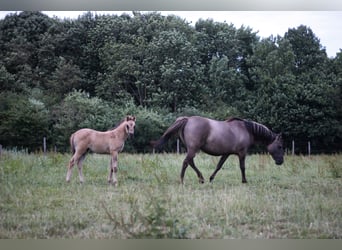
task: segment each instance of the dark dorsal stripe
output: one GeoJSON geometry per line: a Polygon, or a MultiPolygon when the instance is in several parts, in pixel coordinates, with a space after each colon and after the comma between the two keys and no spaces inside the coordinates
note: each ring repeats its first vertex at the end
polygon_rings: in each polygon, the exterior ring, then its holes
{"type": "Polygon", "coordinates": [[[269,129],[265,126],[256,122],[244,120],[245,125],[247,129],[255,138],[255,140],[267,143],[269,143],[273,142],[276,137],[276,134],[274,133],[269,129]]]}

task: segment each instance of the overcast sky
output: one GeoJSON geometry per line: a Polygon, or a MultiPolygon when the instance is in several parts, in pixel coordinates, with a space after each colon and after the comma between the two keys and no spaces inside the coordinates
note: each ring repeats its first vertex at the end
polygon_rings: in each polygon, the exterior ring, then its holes
{"type": "MultiPolygon", "coordinates": [[[[214,21],[232,23],[237,28],[241,28],[241,25],[248,26],[261,37],[268,37],[271,35],[277,35],[284,36],[284,33],[287,32],[288,28],[296,28],[302,24],[311,28],[314,33],[320,40],[321,45],[326,48],[327,53],[329,57],[335,57],[342,47],[342,11],[161,11],[162,15],[174,14],[181,17],[194,24],[200,18],[205,19],[210,18],[214,20],[214,21]]],[[[52,17],[57,16],[61,18],[76,18],[84,13],[81,11],[42,11],[46,14],[52,17]]],[[[96,11],[96,13],[101,14],[107,13],[120,15],[124,11],[96,11]]],[[[0,11],[0,18],[4,18],[9,12],[0,11]]],[[[126,13],[131,14],[128,10],[126,13]]]]}

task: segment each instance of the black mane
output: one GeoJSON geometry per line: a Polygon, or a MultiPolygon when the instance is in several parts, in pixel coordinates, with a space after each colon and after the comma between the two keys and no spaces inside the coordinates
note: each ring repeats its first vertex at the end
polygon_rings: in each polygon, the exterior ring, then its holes
{"type": "Polygon", "coordinates": [[[254,137],[256,141],[263,142],[267,144],[268,144],[274,141],[277,135],[265,126],[256,122],[252,121],[243,120],[245,125],[247,129],[254,137]]]}

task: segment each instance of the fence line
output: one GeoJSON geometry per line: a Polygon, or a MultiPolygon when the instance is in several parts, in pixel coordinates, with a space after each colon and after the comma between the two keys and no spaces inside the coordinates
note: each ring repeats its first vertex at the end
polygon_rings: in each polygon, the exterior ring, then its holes
{"type": "MultiPolygon", "coordinates": [[[[329,151],[324,151],[324,150],[320,148],[316,150],[312,147],[312,143],[311,141],[295,140],[291,140],[290,145],[284,145],[286,153],[289,154],[293,155],[297,154],[301,154],[310,156],[313,153],[336,153],[340,152],[338,150],[334,151],[333,150],[329,151]]],[[[184,146],[181,142],[179,138],[177,138],[176,143],[171,146],[171,150],[165,150],[171,152],[175,152],[178,154],[186,151],[185,147],[184,146]]],[[[47,138],[43,137],[42,144],[42,150],[45,155],[48,151],[47,138]]],[[[265,154],[266,150],[265,147],[258,146],[255,148],[250,150],[251,153],[264,152],[265,154]]],[[[52,152],[56,153],[58,152],[57,145],[52,145],[54,146],[50,147],[52,152]]],[[[0,157],[2,154],[4,149],[6,149],[0,143],[0,157]]],[[[151,153],[156,153],[155,149],[151,149],[151,153]]],[[[17,149],[15,146],[14,150],[17,151],[17,149]]],[[[28,149],[26,149],[26,152],[28,152],[28,149]]]]}
{"type": "MultiPolygon", "coordinates": [[[[311,142],[309,141],[307,141],[307,153],[310,157],[311,153],[311,142]]],[[[295,153],[295,140],[292,140],[292,149],[291,151],[293,156],[295,153]]]]}
{"type": "MultiPolygon", "coordinates": [[[[286,153],[289,154],[293,155],[297,154],[301,154],[310,156],[312,153],[312,146],[311,141],[293,140],[291,140],[291,143],[289,147],[288,146],[284,145],[286,153]]],[[[179,138],[177,138],[177,140],[175,144],[173,144],[173,145],[169,151],[170,152],[182,153],[183,149],[185,148],[183,144],[181,142],[179,138]]],[[[261,152],[266,153],[266,151],[265,147],[261,147],[261,145],[258,145],[256,149],[255,148],[250,150],[252,152],[261,152]]],[[[326,152],[320,149],[319,149],[315,152],[318,153],[322,153],[326,152]]],[[[156,153],[154,149],[152,149],[152,153],[156,153]]]]}

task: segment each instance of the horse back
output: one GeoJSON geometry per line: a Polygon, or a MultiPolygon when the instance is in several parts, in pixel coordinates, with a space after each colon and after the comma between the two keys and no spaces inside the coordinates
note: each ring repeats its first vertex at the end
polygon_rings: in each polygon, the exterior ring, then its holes
{"type": "Polygon", "coordinates": [[[225,121],[219,121],[207,118],[194,116],[190,118],[184,129],[184,142],[188,148],[191,147],[195,149],[196,151],[200,149],[207,153],[214,155],[220,155],[230,153],[236,153],[249,147],[250,143],[250,138],[249,134],[246,130],[243,121],[237,119],[229,122],[225,121]]]}
{"type": "Polygon", "coordinates": [[[188,147],[197,148],[203,145],[206,141],[206,140],[210,133],[210,119],[198,116],[193,116],[189,117],[187,122],[184,127],[181,134],[180,135],[181,139],[186,146],[188,147]]]}
{"type": "Polygon", "coordinates": [[[90,150],[96,153],[110,153],[111,144],[110,140],[111,138],[111,134],[110,136],[111,131],[102,132],[87,128],[85,128],[77,131],[71,136],[71,140],[73,140],[74,148],[79,151],[84,151],[90,150]]]}

